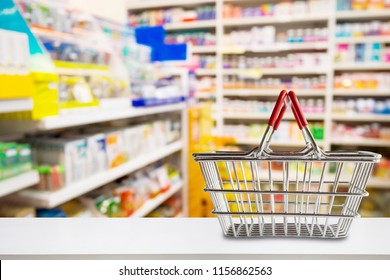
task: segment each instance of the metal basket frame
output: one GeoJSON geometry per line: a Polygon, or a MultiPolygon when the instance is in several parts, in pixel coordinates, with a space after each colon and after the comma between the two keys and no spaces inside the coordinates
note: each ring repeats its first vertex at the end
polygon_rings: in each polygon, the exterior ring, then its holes
{"type": "Polygon", "coordinates": [[[199,162],[202,173],[206,183],[205,191],[209,192],[214,206],[213,214],[217,215],[223,231],[226,236],[240,237],[273,237],[278,236],[295,237],[341,238],[347,236],[353,218],[359,217],[358,211],[362,198],[368,195],[365,188],[374,164],[380,160],[381,155],[375,153],[362,151],[354,152],[324,152],[316,143],[309,129],[308,124],[302,112],[294,91],[289,92],[282,90],[279,96],[272,113],[265,132],[259,146],[248,152],[236,152],[230,151],[193,154],[195,161],[199,162]],[[278,127],[288,106],[290,106],[306,143],[304,150],[292,152],[275,152],[269,147],[274,133],[278,127]],[[329,166],[334,167],[334,174],[326,172],[329,166]],[[274,179],[275,172],[280,174],[281,179],[274,179]],[[277,165],[283,167],[281,172],[275,170],[277,165]],[[353,172],[342,172],[347,168],[353,172]]]}

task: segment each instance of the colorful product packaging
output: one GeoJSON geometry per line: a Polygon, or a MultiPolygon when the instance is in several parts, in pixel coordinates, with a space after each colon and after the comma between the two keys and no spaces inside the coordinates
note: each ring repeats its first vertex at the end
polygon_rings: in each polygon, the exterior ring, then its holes
{"type": "Polygon", "coordinates": [[[108,165],[106,145],[106,136],[103,133],[97,134],[87,137],[87,148],[88,170],[88,174],[91,175],[98,173],[107,169],[108,165]]]}
{"type": "Polygon", "coordinates": [[[118,130],[119,131],[114,131],[107,133],[106,134],[106,147],[108,164],[109,168],[113,168],[118,166],[126,162],[127,158],[126,152],[125,149],[125,145],[124,136],[122,131],[118,130]]]}

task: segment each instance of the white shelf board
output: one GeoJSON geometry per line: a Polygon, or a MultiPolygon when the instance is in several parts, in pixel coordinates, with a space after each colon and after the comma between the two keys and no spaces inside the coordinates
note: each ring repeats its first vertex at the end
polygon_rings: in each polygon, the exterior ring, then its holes
{"type": "Polygon", "coordinates": [[[376,63],[334,63],[334,69],[337,70],[350,70],[354,71],[367,70],[390,70],[390,63],[383,63],[380,62],[376,63]]]}
{"type": "MultiPolygon", "coordinates": [[[[267,113],[259,113],[239,112],[223,112],[223,118],[228,119],[248,119],[248,120],[252,119],[267,120],[270,118],[271,112],[267,113]]],[[[323,120],[325,116],[325,115],[321,113],[314,114],[307,114],[306,112],[305,116],[307,120],[323,120]]],[[[286,113],[283,118],[285,120],[295,120],[293,114],[286,113]]]]}
{"type": "Polygon", "coordinates": [[[185,6],[196,5],[207,4],[211,4],[215,3],[215,0],[188,0],[184,1],[180,0],[159,0],[155,1],[155,0],[151,1],[151,0],[147,1],[133,0],[127,0],[127,8],[130,9],[141,9],[160,8],[174,6],[185,6]]]}
{"type": "Polygon", "coordinates": [[[316,68],[316,69],[294,68],[274,68],[252,69],[246,69],[227,68],[223,69],[223,74],[226,75],[235,75],[252,76],[271,75],[285,75],[287,76],[300,75],[325,74],[327,73],[326,69],[320,69],[316,68]]]}
{"type": "Polygon", "coordinates": [[[198,20],[200,21],[186,22],[180,22],[174,23],[164,24],[164,29],[167,30],[179,30],[188,29],[207,28],[216,28],[217,23],[216,20],[198,20]]]}
{"type": "MultiPolygon", "coordinates": [[[[81,110],[79,115],[75,110],[73,114],[69,114],[62,116],[47,117],[39,121],[21,120],[8,120],[0,121],[0,125],[4,128],[5,131],[13,132],[34,131],[38,130],[42,131],[83,125],[110,121],[137,117],[182,110],[185,108],[185,103],[177,103],[179,104],[174,104],[159,106],[144,108],[134,108],[129,106],[127,109],[113,110],[103,110],[99,107],[86,111],[81,110]]],[[[129,104],[132,101],[128,100],[129,104]]]]}
{"type": "Polygon", "coordinates": [[[177,192],[183,188],[183,182],[181,181],[177,183],[172,185],[166,192],[160,194],[154,198],[148,200],[144,202],[142,206],[131,215],[130,218],[139,218],[144,217],[160,205],[177,192]]]}
{"type": "Polygon", "coordinates": [[[336,113],[332,113],[332,120],[341,121],[353,121],[360,122],[358,121],[377,122],[390,122],[390,115],[380,114],[367,114],[361,113],[349,114],[345,113],[345,114],[336,113]]]}
{"type": "Polygon", "coordinates": [[[205,99],[216,98],[216,93],[214,92],[195,92],[194,95],[196,98],[201,99],[205,99]]]}
{"type": "Polygon", "coordinates": [[[192,46],[191,49],[192,53],[200,54],[203,53],[213,53],[217,52],[217,47],[212,45],[208,46],[192,46]]]}
{"type": "Polygon", "coordinates": [[[312,14],[305,15],[301,15],[279,16],[270,16],[256,17],[234,18],[224,19],[222,23],[225,26],[241,26],[248,25],[269,24],[282,24],[295,23],[314,22],[318,22],[327,21],[329,16],[328,14],[320,14],[316,15],[312,14]]]}
{"type": "Polygon", "coordinates": [[[99,173],[69,185],[57,191],[41,191],[30,189],[19,192],[15,194],[11,195],[11,200],[38,207],[43,207],[52,208],[86,193],[133,172],[163,158],[181,150],[183,145],[181,141],[177,141],[164,147],[153,150],[149,153],[144,155],[141,155],[117,167],[99,173]]]}
{"type": "Polygon", "coordinates": [[[226,54],[239,54],[247,52],[261,53],[280,52],[284,51],[307,50],[324,50],[328,48],[328,42],[304,42],[300,43],[279,43],[271,45],[244,46],[222,46],[222,52],[226,54]]]}
{"type": "MultiPolygon", "coordinates": [[[[225,89],[224,91],[223,89],[224,96],[273,96],[277,97],[282,89],[225,89]]],[[[326,92],[325,88],[320,90],[316,89],[309,90],[303,89],[297,89],[293,91],[296,93],[298,97],[303,96],[325,96],[326,92]]]]}
{"type": "MultiPolygon", "coordinates": [[[[304,141],[290,140],[292,141],[271,141],[270,146],[287,147],[304,147],[305,145],[304,141]]],[[[258,146],[260,143],[260,138],[258,139],[253,139],[249,138],[245,139],[236,138],[235,140],[237,144],[247,145],[258,146]]],[[[319,146],[323,146],[324,145],[323,141],[319,140],[316,141],[316,142],[319,146]]]]}
{"type": "Polygon", "coordinates": [[[336,96],[363,96],[367,97],[376,96],[381,96],[390,97],[390,89],[386,90],[380,89],[365,89],[361,90],[355,89],[336,89],[334,90],[333,91],[333,95],[336,96]]]}
{"type": "Polygon", "coordinates": [[[335,39],[335,43],[340,44],[346,44],[365,43],[390,43],[390,36],[363,36],[361,37],[340,37],[335,39]]]}
{"type": "Polygon", "coordinates": [[[195,74],[198,76],[215,76],[216,74],[216,69],[201,69],[199,68],[195,70],[195,74]]]}
{"type": "Polygon", "coordinates": [[[0,197],[5,196],[7,195],[31,186],[36,185],[39,181],[39,176],[37,171],[33,170],[32,171],[26,172],[10,178],[3,180],[0,181],[0,197]]]}
{"type": "Polygon", "coordinates": [[[31,111],[33,107],[33,100],[30,98],[22,98],[20,99],[0,99],[0,113],[7,113],[25,111],[31,111]]]}
{"type": "Polygon", "coordinates": [[[349,139],[345,138],[346,139],[332,139],[331,143],[334,145],[338,145],[357,146],[378,147],[390,147],[390,140],[382,139],[361,139],[357,138],[353,139],[349,139]]]}
{"type": "Polygon", "coordinates": [[[390,9],[386,9],[382,10],[372,10],[352,11],[340,11],[336,12],[336,19],[342,20],[353,19],[375,19],[386,18],[390,18],[390,9]]]}
{"type": "Polygon", "coordinates": [[[95,75],[112,77],[112,72],[107,70],[103,70],[87,69],[82,69],[64,68],[56,68],[56,70],[59,75],[78,76],[93,76],[95,75]]]}
{"type": "Polygon", "coordinates": [[[388,178],[379,178],[372,176],[369,180],[367,184],[368,187],[378,188],[385,189],[390,189],[390,179],[388,178]]]}

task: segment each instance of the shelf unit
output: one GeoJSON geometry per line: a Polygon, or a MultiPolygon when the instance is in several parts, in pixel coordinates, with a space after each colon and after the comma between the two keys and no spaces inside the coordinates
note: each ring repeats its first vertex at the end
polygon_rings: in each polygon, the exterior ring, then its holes
{"type": "Polygon", "coordinates": [[[224,69],[223,72],[224,75],[236,75],[260,77],[264,75],[279,75],[283,76],[300,75],[327,74],[327,71],[323,69],[312,69],[292,68],[265,68],[261,69],[224,69]]]}
{"type": "Polygon", "coordinates": [[[216,76],[217,74],[217,73],[216,69],[196,69],[195,74],[198,76],[216,76]]]}
{"type": "MultiPolygon", "coordinates": [[[[225,113],[222,109],[223,99],[227,97],[236,98],[257,98],[265,97],[268,101],[272,97],[276,97],[280,90],[248,89],[223,89],[224,78],[228,75],[238,75],[242,77],[260,78],[265,77],[281,77],[320,75],[326,75],[326,89],[296,90],[298,97],[317,98],[323,98],[325,105],[325,113],[313,119],[324,121],[325,135],[321,145],[327,150],[331,150],[338,144],[361,147],[381,147],[387,150],[389,146],[389,141],[376,139],[363,140],[357,139],[346,139],[341,142],[332,140],[331,130],[333,121],[342,122],[357,122],[368,123],[373,121],[388,124],[390,119],[386,116],[378,115],[350,115],[332,114],[332,107],[334,98],[349,97],[390,98],[390,89],[372,90],[353,90],[333,89],[334,75],[345,72],[374,71],[390,71],[390,63],[333,63],[337,43],[344,43],[352,44],[361,43],[371,43],[375,42],[390,43],[390,36],[375,36],[352,38],[335,38],[337,22],[351,22],[375,20],[390,20],[390,11],[342,11],[311,15],[275,17],[270,16],[237,18],[223,18],[223,4],[228,3],[244,6],[253,6],[259,3],[269,3],[274,1],[265,2],[260,0],[244,1],[215,0],[206,3],[214,3],[216,7],[216,14],[217,22],[215,27],[217,42],[215,53],[218,68],[213,71],[200,69],[195,74],[215,76],[217,84],[214,98],[217,110],[214,115],[217,133],[223,133],[224,124],[227,118],[247,120],[248,119],[267,119],[269,114],[262,114],[225,113]],[[224,33],[234,30],[248,29],[253,26],[274,25],[278,28],[288,29],[291,25],[297,28],[309,26],[312,22],[316,28],[320,25],[328,28],[328,40],[324,42],[312,43],[287,43],[268,46],[264,45],[258,47],[230,45],[224,45],[224,33]],[[330,65],[323,69],[223,69],[223,55],[256,55],[261,56],[268,53],[272,56],[280,52],[297,52],[301,51],[326,51],[330,65]]],[[[327,11],[336,11],[336,0],[329,0],[329,5],[327,11]]],[[[160,3],[147,8],[169,6],[169,3],[160,3]]],[[[237,140],[243,144],[251,145],[255,143],[250,140],[243,141],[237,140]]],[[[298,144],[291,142],[292,147],[298,144]]],[[[311,120],[312,115],[308,115],[308,119],[311,120]]],[[[373,184],[379,180],[373,180],[373,184]]],[[[210,48],[207,52],[211,53],[210,48]]]]}
{"type": "Polygon", "coordinates": [[[150,152],[149,154],[141,155],[117,167],[99,173],[87,178],[71,184],[57,191],[41,191],[32,189],[28,189],[11,195],[10,200],[37,207],[53,208],[72,199],[76,198],[86,193],[133,172],[179,151],[183,148],[182,141],[176,142],[150,152]]]}
{"type": "Polygon", "coordinates": [[[332,144],[335,145],[354,146],[373,147],[379,147],[390,148],[390,140],[378,139],[373,139],[375,138],[369,139],[370,138],[364,139],[357,139],[355,138],[351,139],[346,138],[342,139],[332,139],[332,144]]]}
{"type": "Polygon", "coordinates": [[[174,23],[164,24],[164,26],[165,30],[169,31],[176,30],[195,29],[206,28],[211,28],[209,29],[215,28],[216,24],[216,21],[214,20],[199,20],[201,21],[187,22],[174,23]]]}
{"type": "Polygon", "coordinates": [[[380,178],[372,177],[371,177],[368,182],[368,187],[378,188],[379,189],[384,189],[389,190],[390,188],[390,184],[389,180],[385,180],[380,178]]]}
{"type": "Polygon", "coordinates": [[[339,71],[365,71],[365,70],[369,71],[373,70],[374,71],[379,70],[377,71],[384,70],[390,70],[390,64],[386,63],[381,63],[377,62],[379,63],[335,63],[334,66],[334,70],[339,71]]]}
{"type": "Polygon", "coordinates": [[[329,15],[327,14],[320,14],[316,15],[303,15],[281,16],[279,17],[275,16],[253,17],[240,18],[226,19],[223,20],[223,25],[227,27],[231,27],[251,25],[260,25],[285,24],[294,23],[317,22],[327,22],[329,15]]]}
{"type": "Polygon", "coordinates": [[[223,46],[221,51],[225,54],[243,54],[247,52],[262,53],[267,53],[280,52],[289,51],[312,50],[325,50],[328,46],[328,42],[307,42],[305,43],[279,43],[272,45],[264,45],[245,47],[247,46],[223,46]]]}
{"type": "Polygon", "coordinates": [[[31,111],[33,107],[33,100],[30,98],[24,98],[20,99],[0,99],[0,114],[3,113],[8,113],[24,111],[31,111]]]}
{"type": "MultiPolygon", "coordinates": [[[[260,120],[268,120],[270,116],[271,113],[256,113],[236,112],[224,112],[223,114],[223,118],[226,119],[239,119],[248,120],[252,119],[255,120],[255,119],[260,120]]],[[[311,120],[324,120],[325,116],[326,115],[322,114],[318,113],[318,114],[313,113],[311,114],[305,114],[306,119],[310,121],[311,120]]],[[[288,120],[295,120],[294,116],[291,114],[286,113],[283,119],[288,120]]]]}
{"type": "MultiPolygon", "coordinates": [[[[304,141],[294,141],[296,140],[290,141],[286,141],[284,142],[275,140],[270,143],[270,146],[281,147],[304,147],[305,145],[304,141]]],[[[260,139],[243,139],[237,138],[236,140],[235,138],[235,143],[241,144],[244,145],[258,146],[260,143],[260,139]]],[[[320,140],[315,141],[318,145],[322,147],[324,144],[324,142],[320,140]]]]}
{"type": "Polygon", "coordinates": [[[191,49],[192,53],[197,54],[212,53],[216,53],[217,51],[217,50],[216,46],[211,45],[209,46],[192,46],[191,49]]]}
{"type": "Polygon", "coordinates": [[[37,173],[34,169],[32,171],[26,172],[10,178],[8,178],[4,180],[0,180],[0,197],[6,196],[7,195],[21,190],[37,184],[39,181],[38,171],[37,173]]]}
{"type": "Polygon", "coordinates": [[[364,36],[362,37],[346,37],[336,38],[335,41],[338,44],[347,44],[366,43],[390,43],[390,36],[364,36]]]}
{"type": "MultiPolygon", "coordinates": [[[[260,89],[224,89],[223,92],[224,96],[238,96],[269,97],[267,96],[273,97],[277,97],[281,89],[272,89],[268,90],[260,89]]],[[[316,90],[318,89],[309,90],[297,89],[296,92],[299,92],[299,96],[310,96],[314,97],[318,96],[318,97],[327,95],[326,94],[326,90],[316,90]]]]}
{"type": "Polygon", "coordinates": [[[390,14],[390,10],[389,9],[385,10],[377,10],[347,11],[337,11],[336,14],[336,19],[339,20],[367,20],[388,19],[390,14]]]}
{"type": "Polygon", "coordinates": [[[336,96],[352,96],[352,97],[356,96],[360,96],[381,97],[389,97],[390,95],[390,89],[386,90],[387,89],[377,90],[367,90],[345,89],[346,90],[340,89],[336,89],[334,90],[333,91],[333,95],[336,96]]]}
{"type": "Polygon", "coordinates": [[[361,113],[363,114],[357,113],[352,114],[345,113],[347,114],[338,114],[334,113],[332,118],[336,121],[365,122],[390,122],[390,117],[389,115],[371,114],[367,114],[361,113]]]}
{"type": "Polygon", "coordinates": [[[127,9],[131,10],[150,9],[157,8],[181,6],[194,6],[204,4],[212,4],[216,1],[214,0],[188,0],[184,1],[180,0],[173,0],[141,1],[127,0],[127,9]]]}
{"type": "Polygon", "coordinates": [[[143,108],[138,108],[130,107],[130,99],[129,101],[129,105],[127,109],[113,110],[103,110],[99,107],[87,109],[86,111],[75,110],[73,114],[62,115],[51,117],[47,117],[39,121],[21,120],[5,120],[7,121],[0,120],[0,125],[8,132],[44,131],[79,126],[96,123],[112,121],[123,119],[133,118],[157,114],[168,113],[183,110],[185,109],[186,105],[182,103],[143,108]]]}
{"type": "Polygon", "coordinates": [[[148,200],[138,209],[129,217],[133,218],[139,218],[144,217],[151,212],[165,201],[183,188],[183,182],[181,181],[174,184],[165,192],[160,194],[154,198],[148,200]]]}

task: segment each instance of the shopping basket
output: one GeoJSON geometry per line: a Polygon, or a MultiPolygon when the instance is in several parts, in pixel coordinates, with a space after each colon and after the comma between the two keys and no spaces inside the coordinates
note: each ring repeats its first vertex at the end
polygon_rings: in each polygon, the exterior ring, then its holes
{"type": "Polygon", "coordinates": [[[217,215],[223,231],[226,236],[242,237],[272,237],[276,236],[297,237],[340,238],[347,236],[353,218],[358,217],[358,208],[363,197],[368,195],[365,188],[374,164],[380,160],[381,155],[375,153],[362,151],[352,152],[324,152],[316,143],[311,133],[294,92],[283,90],[279,96],[272,113],[265,132],[259,146],[248,152],[227,151],[223,152],[197,153],[193,155],[195,160],[199,163],[206,185],[205,191],[209,192],[214,206],[213,214],[217,215]],[[279,126],[287,107],[290,107],[306,143],[306,147],[300,151],[290,152],[274,152],[270,147],[272,136],[279,126]]]}

